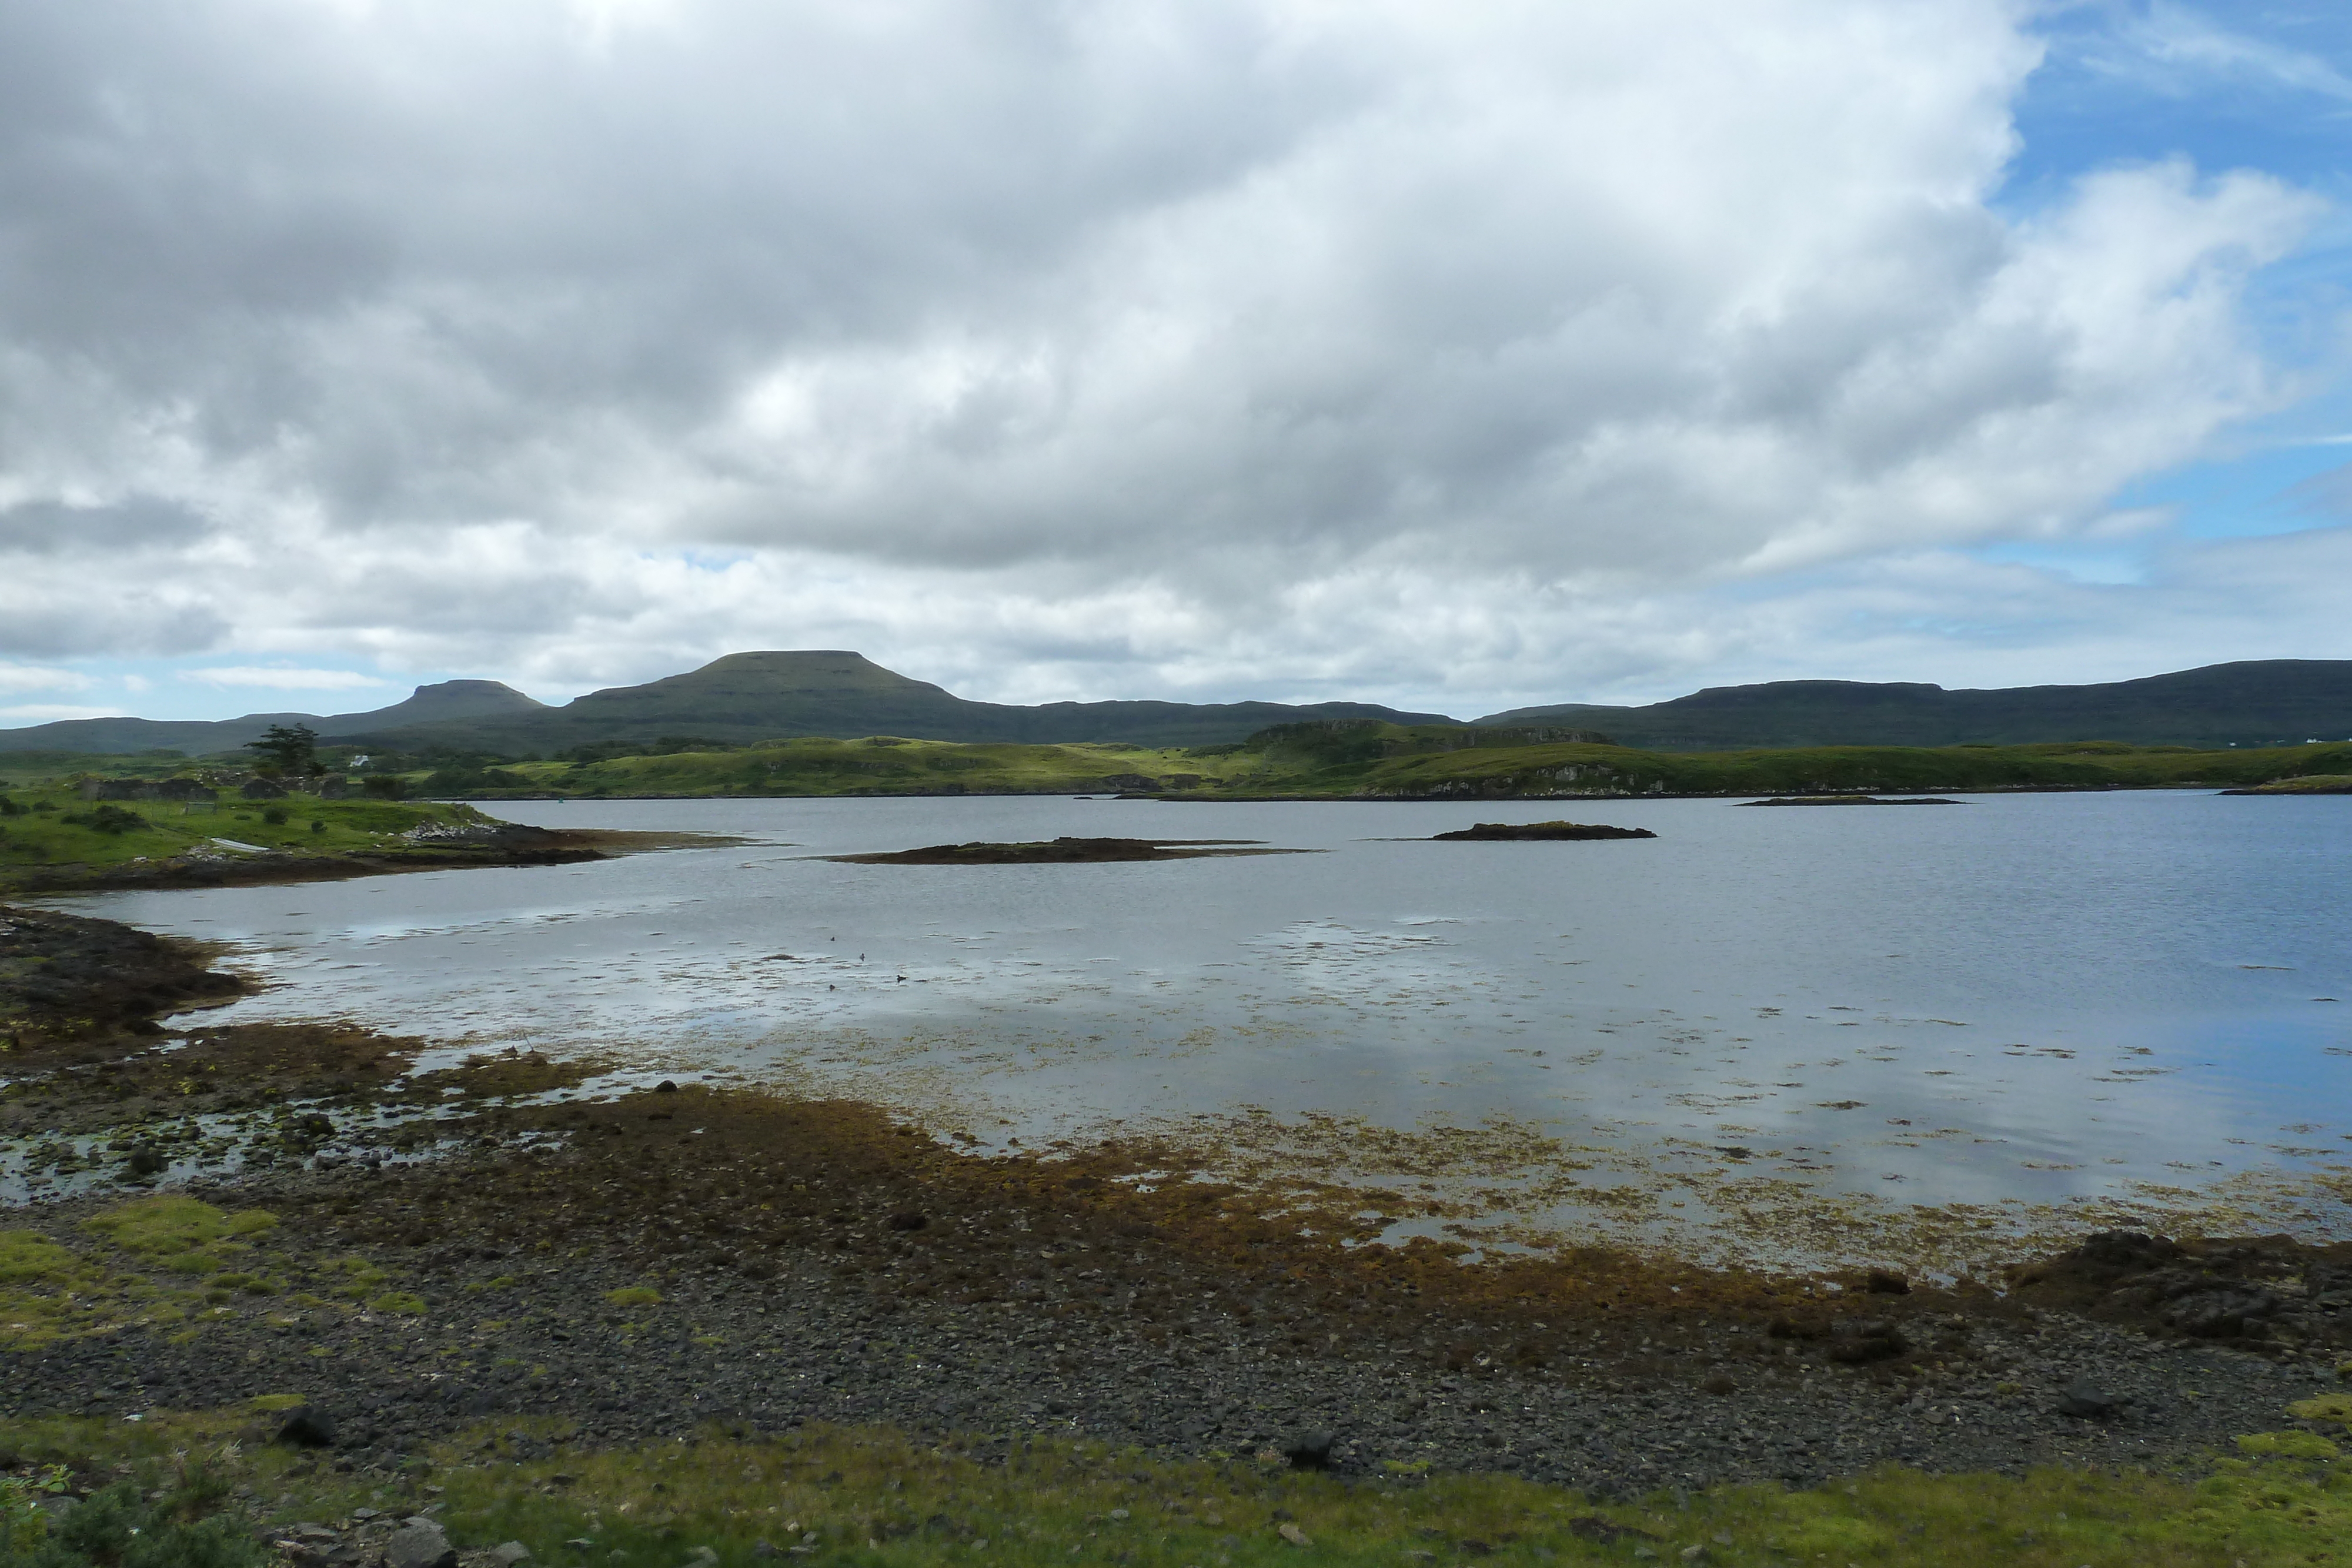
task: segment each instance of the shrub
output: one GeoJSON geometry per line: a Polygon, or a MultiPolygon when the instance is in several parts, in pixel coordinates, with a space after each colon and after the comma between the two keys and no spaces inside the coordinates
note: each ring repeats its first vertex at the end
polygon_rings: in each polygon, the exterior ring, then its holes
{"type": "Polygon", "coordinates": [[[138,814],[110,803],[105,803],[86,813],[68,813],[59,819],[62,822],[87,827],[100,832],[118,835],[126,831],[144,829],[149,826],[147,820],[138,814]]]}
{"type": "Polygon", "coordinates": [[[273,805],[265,809],[262,813],[262,821],[271,825],[283,825],[289,821],[289,813],[283,806],[273,805]]]}
{"type": "Polygon", "coordinates": [[[269,1559],[260,1543],[232,1520],[219,1516],[184,1524],[172,1518],[173,1511],[204,1506],[213,1498],[176,1491],[151,1509],[133,1483],[122,1482],[98,1492],[57,1521],[37,1551],[9,1550],[0,1560],[0,1568],[37,1564],[41,1568],[82,1568],[90,1564],[121,1564],[122,1568],[258,1568],[269,1559]]]}

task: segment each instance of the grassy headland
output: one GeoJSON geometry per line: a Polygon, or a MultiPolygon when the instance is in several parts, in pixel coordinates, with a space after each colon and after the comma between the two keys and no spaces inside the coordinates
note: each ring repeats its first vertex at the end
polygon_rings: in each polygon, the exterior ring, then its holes
{"type": "MultiPolygon", "coordinates": [[[[80,773],[0,792],[0,892],[27,894],[121,886],[214,885],[241,882],[307,880],[459,864],[534,863],[552,860],[600,858],[604,851],[579,835],[559,835],[502,824],[463,803],[360,798],[330,800],[298,793],[278,800],[229,798],[121,800],[94,800],[95,777],[80,773]]],[[[117,783],[137,774],[115,774],[117,783]]]]}

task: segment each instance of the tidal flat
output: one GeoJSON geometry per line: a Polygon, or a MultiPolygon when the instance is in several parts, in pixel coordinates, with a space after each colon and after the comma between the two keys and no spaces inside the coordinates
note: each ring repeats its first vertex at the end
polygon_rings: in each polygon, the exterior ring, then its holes
{"type": "Polygon", "coordinates": [[[2352,915],[2333,891],[2352,870],[2352,825],[2334,800],[2248,801],[2190,793],[1981,797],[1950,812],[1748,811],[1724,801],[1618,802],[1611,822],[1659,834],[1637,842],[1410,842],[1481,821],[1542,821],[1545,805],[1215,804],[1024,799],[688,801],[500,806],[539,826],[723,834],[734,841],[590,863],[77,900],[73,907],[222,946],[253,989],[222,1015],[237,1022],[340,1019],[432,1042],[445,1062],[480,1049],[595,1056],[652,1077],[882,1104],[970,1150],[1003,1155],[1144,1135],[1217,1152],[1235,1177],[1386,1189],[1391,1240],[1423,1234],[1497,1252],[1583,1239],[1727,1264],[1806,1269],[1881,1263],[1951,1280],[2099,1228],[2341,1237],[2352,1155],[2352,915]],[[950,842],[1214,839],[1322,852],[1133,863],[861,867],[825,860],[950,842]]]}

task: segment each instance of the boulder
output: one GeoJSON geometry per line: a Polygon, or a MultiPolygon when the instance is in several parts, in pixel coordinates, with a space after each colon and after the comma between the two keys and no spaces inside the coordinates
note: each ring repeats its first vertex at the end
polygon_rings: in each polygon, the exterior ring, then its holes
{"type": "Polygon", "coordinates": [[[457,1568],[458,1557],[439,1523],[421,1516],[408,1521],[385,1542],[384,1568],[457,1568]]]}
{"type": "Polygon", "coordinates": [[[2074,1418],[2096,1420],[2105,1419],[2117,1413],[2126,1402],[2125,1398],[2106,1393],[2086,1379],[2078,1379],[2063,1389],[2055,1406],[2057,1413],[2074,1418]]]}

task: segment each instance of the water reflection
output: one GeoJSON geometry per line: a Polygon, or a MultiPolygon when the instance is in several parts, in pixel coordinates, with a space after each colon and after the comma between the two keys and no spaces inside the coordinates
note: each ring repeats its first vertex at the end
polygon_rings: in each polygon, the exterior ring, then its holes
{"type": "Polygon", "coordinates": [[[1712,801],[1591,803],[1574,814],[1656,831],[1646,842],[1442,843],[1399,841],[1484,821],[1557,817],[1559,805],[1175,804],[1043,799],[520,804],[495,810],[525,821],[724,831],[752,841],[583,866],[439,873],[300,887],[100,896],[75,908],[236,945],[278,987],[232,1009],[247,1019],[333,1014],[447,1041],[614,1051],[651,1062],[891,1101],[993,1147],[1132,1126],[1294,1127],[1507,1129],[1533,1182],[1544,1163],[1717,1175],[1675,1199],[1654,1178],[1643,1226],[1672,1225],[1675,1201],[1717,1217],[1765,1177],[1874,1204],[2165,1203],[2232,1176],[2342,1168],[2351,1153],[2352,921],[2338,893],[2352,864],[2352,809],[2341,800],[2236,800],[2173,793],[1981,798],[1938,810],[1748,810],[1712,801]],[[814,855],[1064,833],[1253,838],[1328,854],[1077,866],[842,866],[814,855]]]}

